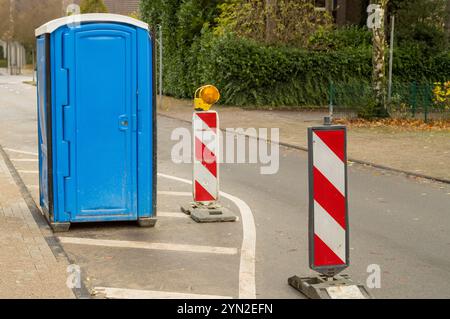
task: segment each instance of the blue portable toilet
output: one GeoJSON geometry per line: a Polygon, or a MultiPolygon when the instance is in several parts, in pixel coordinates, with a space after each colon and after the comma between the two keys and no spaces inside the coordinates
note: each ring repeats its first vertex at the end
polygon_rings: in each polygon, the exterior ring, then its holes
{"type": "Polygon", "coordinates": [[[147,24],[129,17],[111,14],[84,14],[50,21],[36,30],[38,65],[38,122],[40,189],[40,204],[54,231],[67,231],[71,223],[117,221],[138,221],[141,226],[153,227],[156,221],[156,116],[154,62],[154,37],[149,32],[147,24]]]}

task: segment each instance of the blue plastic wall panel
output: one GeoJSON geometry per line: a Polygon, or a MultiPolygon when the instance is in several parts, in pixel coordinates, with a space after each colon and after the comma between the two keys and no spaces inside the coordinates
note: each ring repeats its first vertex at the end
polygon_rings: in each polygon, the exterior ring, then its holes
{"type": "Polygon", "coordinates": [[[115,23],[93,23],[74,28],[63,27],[55,31],[51,36],[53,115],[54,175],[54,222],[71,222],[135,220],[141,217],[151,217],[155,215],[156,190],[154,152],[154,106],[153,45],[146,30],[115,23]]]}
{"type": "Polygon", "coordinates": [[[42,36],[37,39],[37,94],[38,108],[37,112],[38,116],[38,142],[39,164],[39,180],[40,200],[40,204],[42,208],[48,211],[49,210],[48,177],[47,145],[46,104],[46,49],[46,36],[42,36]]]}
{"type": "Polygon", "coordinates": [[[137,29],[138,31],[138,93],[138,207],[139,217],[156,217],[156,191],[157,187],[156,182],[156,138],[157,134],[156,121],[156,104],[155,97],[156,95],[154,77],[155,73],[154,64],[154,40],[145,29],[137,29]]]}

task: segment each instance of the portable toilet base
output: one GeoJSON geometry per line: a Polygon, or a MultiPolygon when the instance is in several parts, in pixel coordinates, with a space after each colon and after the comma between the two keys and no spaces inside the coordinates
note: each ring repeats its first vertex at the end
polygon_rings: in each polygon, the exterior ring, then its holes
{"type": "MultiPolygon", "coordinates": [[[[53,232],[57,233],[68,232],[70,228],[71,224],[70,222],[50,222],[50,225],[53,231],[53,232]]],[[[137,220],[139,227],[146,228],[151,228],[155,226],[157,222],[157,218],[141,218],[137,220]]],[[[45,213],[46,219],[50,221],[50,217],[46,214],[45,213]]]]}
{"type": "Polygon", "coordinates": [[[36,30],[38,63],[38,120],[40,205],[54,231],[65,231],[74,223],[121,221],[136,221],[140,226],[150,227],[156,224],[156,104],[154,54],[154,38],[149,32],[147,24],[125,16],[109,14],[84,14],[51,21],[36,30]]]}
{"type": "MultiPolygon", "coordinates": [[[[58,233],[65,232],[69,231],[71,224],[70,222],[60,223],[56,222],[50,222],[50,225],[53,231],[53,232],[58,233]]],[[[46,213],[46,217],[49,221],[49,217],[46,213]]]]}

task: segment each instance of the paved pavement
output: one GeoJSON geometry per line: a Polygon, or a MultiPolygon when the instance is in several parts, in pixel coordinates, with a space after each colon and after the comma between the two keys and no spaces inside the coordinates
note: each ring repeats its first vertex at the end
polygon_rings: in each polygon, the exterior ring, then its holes
{"type": "Polygon", "coordinates": [[[66,272],[68,265],[67,259],[54,254],[47,241],[52,235],[48,227],[40,227],[35,220],[10,172],[2,156],[0,156],[0,239],[1,243],[0,254],[0,298],[75,298],[73,292],[66,284],[68,276],[66,272]]]}
{"type": "MultiPolygon", "coordinates": [[[[131,223],[78,225],[59,237],[69,258],[81,267],[85,284],[96,297],[183,297],[187,298],[210,297],[303,298],[286,284],[289,276],[312,274],[307,265],[307,153],[296,150],[280,147],[280,171],[274,175],[260,175],[258,164],[222,164],[221,171],[222,202],[239,216],[239,222],[219,224],[197,224],[178,213],[179,205],[189,201],[191,172],[191,164],[174,164],[171,160],[171,150],[175,142],[170,139],[173,129],[180,127],[190,128],[186,122],[158,117],[158,212],[160,216],[156,229],[142,229],[131,223]]],[[[450,298],[450,186],[404,176],[353,164],[349,169],[351,256],[351,266],[346,272],[356,280],[365,283],[368,275],[367,266],[377,263],[381,268],[381,288],[371,290],[374,296],[380,298],[450,298]]],[[[37,196],[36,127],[35,88],[21,83],[20,78],[0,77],[0,142],[33,196],[37,196]]]]}

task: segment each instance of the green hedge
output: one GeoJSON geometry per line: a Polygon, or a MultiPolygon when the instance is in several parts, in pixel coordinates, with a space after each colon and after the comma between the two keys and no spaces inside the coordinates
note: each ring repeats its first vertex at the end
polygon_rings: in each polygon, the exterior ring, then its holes
{"type": "MultiPolygon", "coordinates": [[[[216,84],[222,92],[221,103],[230,105],[251,106],[296,106],[323,106],[329,104],[330,95],[335,94],[336,103],[348,106],[366,104],[371,101],[372,55],[372,33],[365,28],[353,27],[339,28],[332,30],[320,30],[308,39],[307,49],[275,47],[270,47],[228,34],[220,37],[212,34],[215,29],[220,11],[217,6],[228,0],[141,0],[141,17],[155,29],[157,24],[161,24],[164,37],[164,85],[166,94],[177,97],[190,98],[198,86],[208,83],[216,84]]],[[[423,21],[419,23],[403,22],[403,32],[397,32],[397,38],[394,66],[394,83],[408,86],[414,83],[428,84],[433,82],[450,80],[450,55],[447,45],[439,31],[422,27],[429,22],[423,21]]],[[[431,16],[426,12],[421,12],[422,15],[410,17],[410,20],[401,19],[398,29],[402,29],[402,21],[419,21],[421,16],[431,16]]]]}
{"type": "MultiPolygon", "coordinates": [[[[197,38],[189,49],[179,51],[166,58],[165,93],[178,97],[190,97],[199,85],[207,83],[215,84],[222,92],[221,104],[244,106],[323,106],[329,104],[329,88],[331,82],[336,83],[354,84],[356,87],[362,83],[370,83],[372,71],[372,55],[370,47],[351,48],[334,51],[309,51],[293,48],[269,47],[244,39],[229,35],[217,37],[206,31],[201,38],[197,38]]],[[[448,80],[450,76],[450,54],[446,53],[430,58],[398,50],[394,66],[396,82],[429,82],[439,80],[448,80]]]]}
{"type": "Polygon", "coordinates": [[[313,52],[292,48],[278,48],[261,46],[257,43],[230,35],[223,37],[215,37],[210,34],[205,34],[200,41],[195,42],[191,49],[184,57],[172,58],[170,62],[171,66],[165,75],[166,93],[179,97],[191,97],[197,86],[206,83],[216,84],[222,93],[221,103],[225,104],[242,106],[251,105],[257,106],[266,105],[270,106],[281,105],[291,106],[298,105],[326,105],[328,101],[329,80],[338,81],[350,81],[356,78],[367,78],[371,73],[371,52],[366,49],[326,53],[322,52],[313,52]]]}
{"type": "Polygon", "coordinates": [[[431,57],[419,51],[404,48],[400,50],[395,50],[394,64],[393,67],[394,72],[393,76],[395,82],[402,82],[406,83],[413,82],[423,82],[446,81],[450,80],[450,52],[444,52],[431,57]]]}
{"type": "Polygon", "coordinates": [[[6,68],[7,66],[7,60],[1,59],[0,60],[0,68],[6,68]]]}

